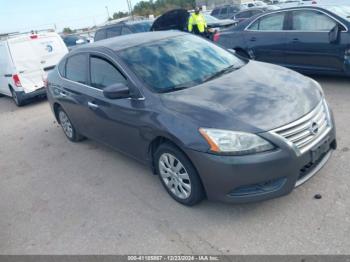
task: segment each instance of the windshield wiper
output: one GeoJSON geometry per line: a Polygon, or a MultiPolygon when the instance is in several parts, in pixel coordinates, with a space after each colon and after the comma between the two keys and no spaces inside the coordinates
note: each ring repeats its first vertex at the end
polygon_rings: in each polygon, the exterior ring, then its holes
{"type": "Polygon", "coordinates": [[[205,78],[203,82],[207,82],[217,78],[223,75],[231,72],[237,69],[238,69],[238,68],[234,66],[236,65],[232,65],[222,70],[207,78],[205,78]]]}

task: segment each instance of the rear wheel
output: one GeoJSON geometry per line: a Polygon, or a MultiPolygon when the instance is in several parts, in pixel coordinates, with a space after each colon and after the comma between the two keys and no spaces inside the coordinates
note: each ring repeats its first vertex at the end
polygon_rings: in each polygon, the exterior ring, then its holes
{"type": "Polygon", "coordinates": [[[201,181],[193,165],[184,153],[170,143],[164,143],[159,146],[154,155],[155,165],[156,170],[163,185],[172,198],[183,205],[192,206],[202,201],[205,195],[201,181]]]}
{"type": "Polygon", "coordinates": [[[11,88],[11,91],[12,97],[15,103],[18,107],[22,106],[24,103],[23,99],[22,99],[18,93],[11,88]]]}
{"type": "Polygon", "coordinates": [[[70,141],[74,142],[78,142],[84,139],[84,137],[78,133],[77,132],[70,120],[68,116],[64,110],[60,107],[57,110],[58,119],[61,126],[66,136],[70,141]]]}

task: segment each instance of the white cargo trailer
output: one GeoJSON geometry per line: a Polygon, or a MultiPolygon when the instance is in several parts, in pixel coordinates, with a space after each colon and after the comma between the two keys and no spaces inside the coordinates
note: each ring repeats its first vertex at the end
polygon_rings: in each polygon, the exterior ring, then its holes
{"type": "Polygon", "coordinates": [[[68,49],[60,36],[54,32],[45,31],[37,33],[11,34],[0,36],[0,94],[12,97],[16,104],[20,106],[29,98],[36,96],[45,94],[44,81],[48,72],[53,69],[63,56],[68,53],[68,49]]]}

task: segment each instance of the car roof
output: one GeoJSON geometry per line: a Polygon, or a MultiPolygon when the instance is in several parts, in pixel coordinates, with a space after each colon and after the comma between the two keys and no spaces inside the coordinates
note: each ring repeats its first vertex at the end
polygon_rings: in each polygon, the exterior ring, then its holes
{"type": "Polygon", "coordinates": [[[168,31],[146,32],[143,33],[130,34],[106,39],[99,41],[77,48],[74,52],[102,47],[108,48],[114,51],[119,51],[128,48],[149,43],[156,42],[165,39],[179,36],[188,34],[183,32],[177,31],[173,31],[168,31]]]}

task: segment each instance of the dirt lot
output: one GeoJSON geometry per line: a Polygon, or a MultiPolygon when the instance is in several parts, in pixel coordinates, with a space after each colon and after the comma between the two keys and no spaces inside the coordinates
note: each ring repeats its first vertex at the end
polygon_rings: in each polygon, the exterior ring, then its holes
{"type": "Polygon", "coordinates": [[[350,79],[316,78],[321,82],[336,117],[339,147],[324,169],[314,178],[288,196],[261,203],[242,205],[229,205],[205,201],[194,208],[183,207],[172,200],[162,187],[157,177],[152,175],[149,169],[126,157],[94,142],[88,140],[78,144],[69,143],[56,123],[46,101],[40,101],[18,109],[9,98],[0,98],[0,254],[7,254],[162,254],[177,253],[246,254],[350,254],[350,79]],[[312,198],[318,193],[322,195],[321,201],[312,198]]]}

